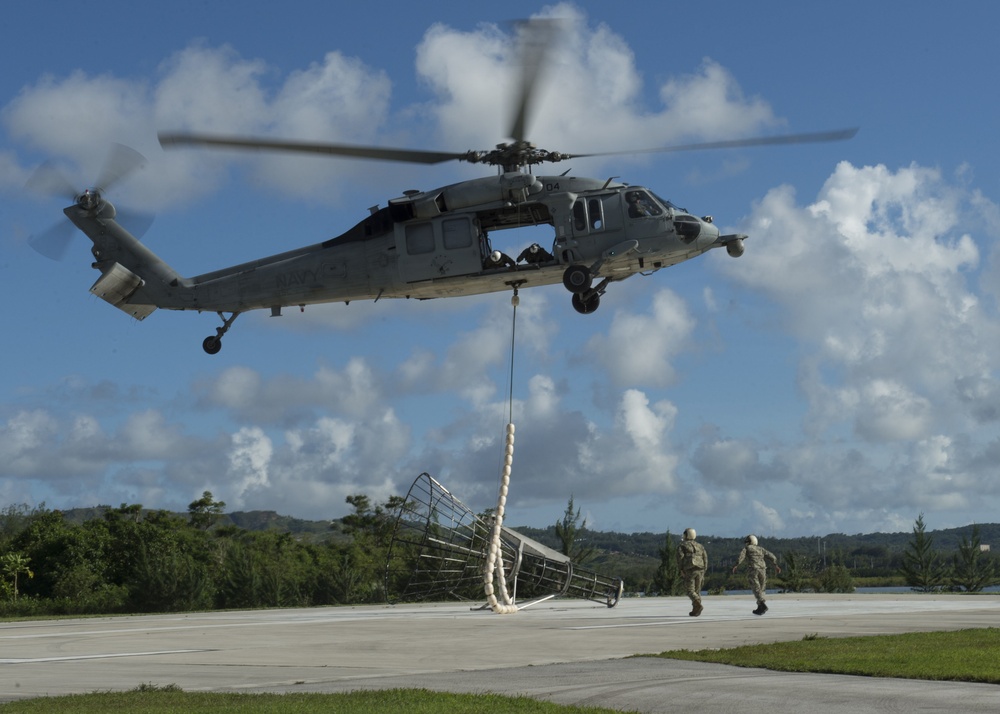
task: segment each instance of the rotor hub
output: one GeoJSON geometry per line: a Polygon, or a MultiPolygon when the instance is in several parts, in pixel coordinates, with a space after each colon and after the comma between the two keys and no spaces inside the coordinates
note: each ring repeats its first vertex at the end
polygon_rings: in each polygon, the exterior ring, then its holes
{"type": "Polygon", "coordinates": [[[98,189],[86,189],[77,197],[76,202],[79,207],[85,210],[90,211],[96,209],[100,204],[102,200],[101,194],[98,189]]]}
{"type": "Polygon", "coordinates": [[[507,172],[515,172],[529,166],[557,162],[569,157],[560,153],[537,148],[534,144],[527,141],[518,141],[498,144],[494,150],[488,151],[470,151],[461,158],[470,163],[477,163],[501,167],[507,172]]]}

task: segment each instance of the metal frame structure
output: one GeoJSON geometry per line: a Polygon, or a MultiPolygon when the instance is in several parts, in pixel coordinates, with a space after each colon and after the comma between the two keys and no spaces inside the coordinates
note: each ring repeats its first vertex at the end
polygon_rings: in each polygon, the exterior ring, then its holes
{"type": "Polygon", "coordinates": [[[484,590],[495,612],[513,612],[556,597],[582,598],[614,607],[622,595],[623,581],[574,566],[567,556],[502,525],[497,529],[495,514],[476,514],[427,473],[422,473],[413,483],[397,516],[386,567],[386,590],[404,602],[457,599],[470,601],[481,598],[484,590]],[[495,546],[495,566],[487,573],[491,550],[495,546]],[[495,592],[494,577],[500,581],[499,598],[490,596],[495,592]],[[515,603],[518,594],[528,599],[522,604],[515,603]]]}

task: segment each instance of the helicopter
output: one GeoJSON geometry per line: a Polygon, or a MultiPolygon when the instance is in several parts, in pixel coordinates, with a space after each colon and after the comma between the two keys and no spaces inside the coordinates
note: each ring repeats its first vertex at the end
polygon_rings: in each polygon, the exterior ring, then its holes
{"type": "MultiPolygon", "coordinates": [[[[709,215],[697,216],[661,197],[648,188],[617,181],[558,174],[536,176],[535,167],[575,159],[615,155],[838,141],[851,138],[857,129],[761,137],[604,153],[564,153],[536,148],[527,138],[528,115],[542,62],[536,30],[533,54],[526,60],[509,141],[483,151],[454,152],[163,131],[157,135],[164,149],[186,146],[289,152],[433,165],[454,160],[496,168],[494,175],[466,180],[427,191],[408,191],[378,207],[345,232],[325,241],[193,277],[183,277],[116,221],[116,208],[103,196],[111,179],[76,195],[64,215],[93,242],[94,268],[102,273],[90,291],[140,321],[158,309],[216,312],[222,323],[202,344],[205,353],[218,354],[222,340],[240,314],[265,308],[278,317],[286,307],[395,298],[427,299],[476,295],[562,283],[571,295],[571,304],[581,315],[595,312],[610,285],[638,274],[650,274],[722,247],[734,258],[744,254],[745,233],[722,234],[709,215]],[[534,243],[515,259],[493,245],[493,234],[504,230],[549,224],[555,232],[550,247],[534,243]]],[[[143,162],[139,154],[120,146],[118,166],[110,172],[115,182],[143,162]]]]}

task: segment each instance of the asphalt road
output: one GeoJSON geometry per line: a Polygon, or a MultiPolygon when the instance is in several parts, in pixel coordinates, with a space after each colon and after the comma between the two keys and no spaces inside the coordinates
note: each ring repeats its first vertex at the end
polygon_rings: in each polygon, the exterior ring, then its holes
{"type": "Polygon", "coordinates": [[[1000,626],[1000,595],[770,595],[768,614],[754,617],[752,596],[705,597],[705,612],[700,618],[689,618],[686,598],[624,599],[613,610],[591,602],[553,600],[507,616],[471,609],[466,603],[205,613],[0,623],[0,702],[32,697],[134,688],[142,684],[176,685],[187,691],[240,692],[325,692],[412,687],[458,692],[523,694],[551,701],[645,712],[852,712],[1000,712],[1000,686],[787,673],[629,656],[673,649],[723,648],[748,643],[800,640],[807,635],[848,636],[1000,626]]]}

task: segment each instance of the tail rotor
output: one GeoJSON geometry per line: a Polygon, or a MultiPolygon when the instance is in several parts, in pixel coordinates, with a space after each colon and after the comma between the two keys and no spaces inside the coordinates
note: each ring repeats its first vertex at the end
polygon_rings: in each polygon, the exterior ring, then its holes
{"type": "MultiPolygon", "coordinates": [[[[145,165],[147,160],[137,151],[121,144],[113,144],[95,185],[80,192],[53,161],[47,161],[39,166],[31,175],[25,185],[26,191],[46,197],[53,197],[76,204],[88,211],[102,210],[107,204],[103,197],[105,192],[145,165]]],[[[28,238],[28,244],[43,256],[55,260],[63,260],[76,230],[68,220],[61,220],[49,228],[28,238]]],[[[118,211],[112,213],[138,237],[144,234],[154,220],[152,215],[138,212],[118,211]]]]}

